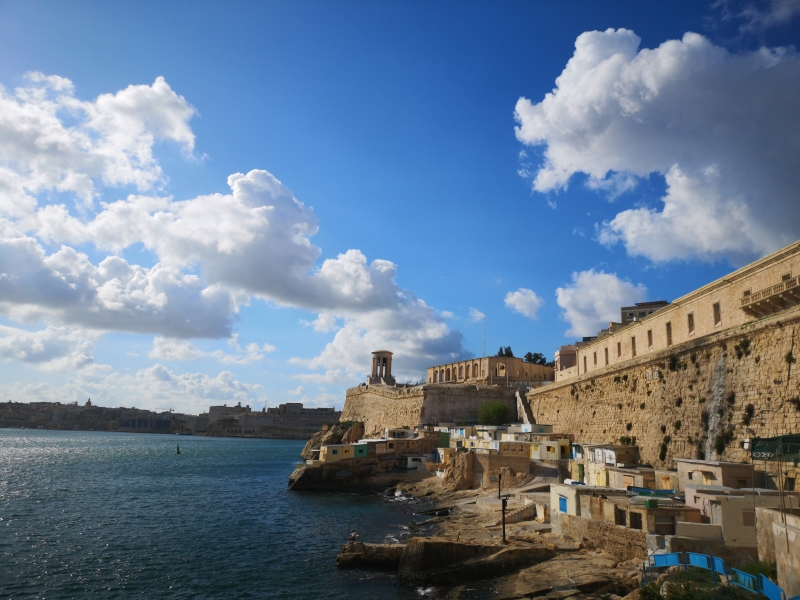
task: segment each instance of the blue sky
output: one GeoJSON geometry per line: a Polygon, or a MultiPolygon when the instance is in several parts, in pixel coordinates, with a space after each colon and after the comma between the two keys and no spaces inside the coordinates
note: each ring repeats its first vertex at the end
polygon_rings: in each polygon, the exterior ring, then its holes
{"type": "Polygon", "coordinates": [[[800,71],[794,46],[798,43],[798,1],[739,3],[354,2],[226,3],[0,2],[0,312],[0,382],[6,399],[81,401],[197,412],[214,403],[242,401],[258,407],[289,401],[342,406],[345,388],[363,379],[371,348],[395,350],[395,369],[405,381],[421,378],[425,366],[482,353],[484,314],[489,354],[501,345],[551,356],[559,346],[596,331],[630,301],[675,298],[798,237],[797,179],[800,71]]]}

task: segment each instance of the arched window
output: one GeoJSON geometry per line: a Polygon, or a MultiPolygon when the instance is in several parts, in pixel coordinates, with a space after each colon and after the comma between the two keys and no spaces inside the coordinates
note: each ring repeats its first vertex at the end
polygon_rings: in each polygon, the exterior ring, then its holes
{"type": "Polygon", "coordinates": [[[446,373],[446,377],[445,381],[450,381],[450,370],[448,367],[445,372],[446,373]]]}
{"type": "Polygon", "coordinates": [[[473,366],[472,370],[473,374],[473,377],[478,377],[480,374],[479,368],[477,363],[474,363],[473,366]]]}
{"type": "Polygon", "coordinates": [[[469,379],[470,377],[471,366],[469,365],[467,365],[466,368],[466,378],[469,379]]]}
{"type": "Polygon", "coordinates": [[[459,379],[463,379],[464,377],[464,368],[462,364],[460,367],[459,365],[459,376],[458,374],[459,379]]]}

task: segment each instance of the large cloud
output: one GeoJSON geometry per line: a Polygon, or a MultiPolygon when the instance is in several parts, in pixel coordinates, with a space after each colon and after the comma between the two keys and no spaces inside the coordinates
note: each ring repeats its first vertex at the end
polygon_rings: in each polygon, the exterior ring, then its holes
{"type": "Polygon", "coordinates": [[[562,317],[571,324],[565,335],[578,337],[595,335],[599,330],[608,327],[609,322],[619,322],[621,307],[645,300],[647,290],[642,284],[635,285],[612,274],[591,270],[572,274],[572,283],[556,290],[557,303],[563,310],[562,317]]]}
{"type": "Polygon", "coordinates": [[[94,346],[93,342],[98,336],[94,333],[75,329],[52,326],[40,331],[28,331],[6,326],[0,326],[0,360],[13,360],[34,365],[44,370],[55,371],[65,371],[81,369],[94,364],[95,358],[93,354],[94,346]]]}
{"type": "Polygon", "coordinates": [[[556,88],[537,104],[523,97],[516,104],[517,138],[526,144],[545,146],[544,162],[534,176],[533,188],[541,193],[565,188],[575,173],[586,173],[590,187],[607,190],[612,196],[630,188],[638,179],[655,173],[664,176],[667,186],[662,208],[642,207],[623,211],[601,227],[600,239],[606,243],[622,242],[630,253],[659,261],[694,257],[709,260],[725,257],[737,262],[770,252],[800,236],[800,207],[795,197],[800,181],[800,138],[795,134],[800,126],[800,61],[792,50],[780,48],[733,54],[692,32],[655,48],[638,50],[640,40],[631,30],[611,30],[582,33],[575,42],[575,52],[556,82],[556,88]]]}
{"type": "Polygon", "coordinates": [[[93,329],[160,333],[180,337],[221,337],[230,335],[232,311],[235,307],[231,294],[217,287],[204,287],[197,276],[184,274],[176,269],[159,264],[150,269],[130,264],[122,258],[109,256],[95,267],[85,255],[65,246],[49,256],[36,239],[19,233],[9,224],[0,222],[0,310],[18,321],[31,322],[47,321],[74,324],[93,329]]]}
{"type": "Polygon", "coordinates": [[[161,76],[151,85],[131,86],[114,94],[102,94],[93,103],[76,99],[72,82],[62,77],[28,73],[28,84],[9,93],[0,87],[0,180],[33,194],[49,190],[75,193],[85,204],[90,204],[95,194],[95,180],[111,186],[132,185],[141,190],[149,190],[162,179],[162,172],[151,152],[156,140],[169,140],[179,143],[188,153],[194,149],[194,136],[188,123],[195,111],[183,98],[174,93],[161,76]]]}
{"type": "Polygon", "coordinates": [[[264,359],[267,353],[273,352],[276,348],[269,344],[259,345],[255,343],[249,343],[245,349],[238,344],[238,334],[234,334],[228,341],[234,351],[233,355],[220,350],[216,350],[209,352],[197,348],[190,342],[186,340],[156,336],[153,342],[153,349],[147,354],[151,358],[163,360],[189,362],[204,358],[212,358],[224,364],[237,364],[241,365],[253,363],[264,359]]]}
{"type": "Polygon", "coordinates": [[[0,151],[0,311],[16,320],[66,324],[106,331],[152,332],[158,334],[150,358],[185,361],[209,356],[225,362],[240,363],[261,359],[266,346],[230,354],[204,352],[180,338],[229,337],[238,308],[255,297],[281,305],[306,309],[321,315],[312,325],[316,331],[331,332],[343,325],[321,356],[306,361],[316,367],[364,370],[370,364],[368,352],[380,346],[396,349],[401,357],[409,357],[409,371],[438,359],[465,356],[460,333],[449,330],[442,315],[396,284],[397,266],[388,260],[370,260],[356,248],[319,262],[321,250],[310,241],[319,228],[313,210],[295,198],[289,189],[270,173],[261,169],[229,176],[230,193],[216,193],[183,200],[158,195],[158,184],[164,177],[151,149],[157,139],[171,140],[190,153],[194,147],[194,136],[187,123],[195,110],[160,78],[151,86],[133,86],[87,103],[76,98],[69,80],[33,74],[30,86],[0,95],[0,110],[4,105],[17,119],[5,118],[0,131],[8,134],[0,151]],[[106,186],[134,186],[140,192],[114,201],[95,202],[99,183],[106,186]],[[154,264],[143,266],[130,263],[121,256],[130,248],[149,250],[154,264]],[[92,262],[90,255],[110,255],[92,262]]]}

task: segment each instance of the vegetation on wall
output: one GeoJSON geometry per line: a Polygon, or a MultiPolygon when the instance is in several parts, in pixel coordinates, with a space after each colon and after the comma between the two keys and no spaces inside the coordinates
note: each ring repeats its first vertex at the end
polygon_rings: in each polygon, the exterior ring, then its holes
{"type": "Polygon", "coordinates": [[[750,347],[751,345],[751,340],[747,338],[743,338],[739,343],[734,346],[734,350],[738,360],[739,359],[750,355],[751,351],[750,347]]]}
{"type": "Polygon", "coordinates": [[[492,401],[481,405],[478,412],[478,423],[485,425],[501,425],[508,422],[510,414],[509,408],[504,402],[492,401]]]}

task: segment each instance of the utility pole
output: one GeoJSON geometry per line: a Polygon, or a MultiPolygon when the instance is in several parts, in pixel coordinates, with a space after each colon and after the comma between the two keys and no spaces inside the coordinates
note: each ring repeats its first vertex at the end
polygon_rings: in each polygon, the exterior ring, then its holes
{"type": "Polygon", "coordinates": [[[483,357],[486,357],[486,318],[485,315],[483,321],[484,326],[483,347],[483,357]]]}
{"type": "Polygon", "coordinates": [[[501,499],[501,485],[502,473],[502,469],[501,469],[498,474],[498,499],[501,499]]]}

